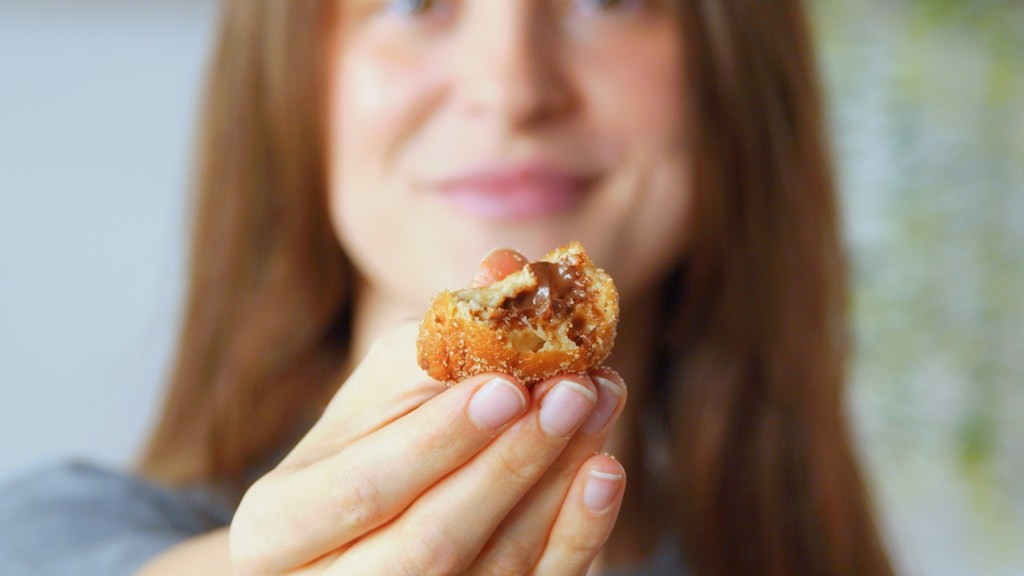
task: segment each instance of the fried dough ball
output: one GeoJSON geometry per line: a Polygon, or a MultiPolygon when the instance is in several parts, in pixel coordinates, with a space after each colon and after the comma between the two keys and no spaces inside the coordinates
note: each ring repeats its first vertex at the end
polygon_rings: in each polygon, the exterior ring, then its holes
{"type": "Polygon", "coordinates": [[[512,375],[528,386],[560,373],[583,373],[597,366],[607,358],[613,348],[619,311],[618,294],[610,276],[592,263],[581,244],[573,242],[552,252],[539,261],[526,264],[523,268],[488,286],[439,293],[434,299],[421,325],[417,344],[419,365],[434,379],[451,384],[484,372],[498,372],[512,375]]]}

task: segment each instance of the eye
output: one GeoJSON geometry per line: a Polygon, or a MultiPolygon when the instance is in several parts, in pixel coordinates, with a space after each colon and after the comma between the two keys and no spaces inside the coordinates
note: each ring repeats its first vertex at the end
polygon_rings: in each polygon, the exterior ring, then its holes
{"type": "Polygon", "coordinates": [[[450,1],[438,0],[386,0],[384,7],[384,11],[395,16],[423,16],[437,12],[443,9],[445,5],[450,4],[450,1]]]}
{"type": "Polygon", "coordinates": [[[446,29],[456,21],[459,13],[459,5],[462,0],[380,0],[378,15],[384,19],[400,26],[413,26],[419,29],[436,31],[446,29]]]}
{"type": "Polygon", "coordinates": [[[576,7],[581,10],[594,12],[603,11],[609,12],[623,10],[632,11],[646,7],[650,2],[647,0],[575,0],[576,7]]]}
{"type": "Polygon", "coordinates": [[[431,0],[393,0],[387,3],[388,12],[404,14],[417,14],[428,10],[433,3],[431,0]]]}

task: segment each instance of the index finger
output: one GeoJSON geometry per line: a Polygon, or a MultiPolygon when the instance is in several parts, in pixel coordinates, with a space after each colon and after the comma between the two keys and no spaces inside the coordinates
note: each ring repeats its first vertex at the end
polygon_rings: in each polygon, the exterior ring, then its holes
{"type": "Polygon", "coordinates": [[[239,558],[251,558],[272,571],[286,571],[342,547],[393,518],[431,486],[470,459],[527,410],[528,391],[520,383],[504,375],[483,374],[464,381],[432,399],[410,413],[345,447],[340,452],[298,469],[280,468],[257,481],[244,498],[236,517],[245,514],[238,533],[233,535],[239,558]]]}
{"type": "Polygon", "coordinates": [[[405,322],[390,330],[376,340],[370,350],[337,392],[316,423],[283,460],[280,466],[299,468],[335,453],[344,447],[407,414],[446,389],[445,385],[428,377],[416,363],[416,343],[418,322],[405,322]]]}

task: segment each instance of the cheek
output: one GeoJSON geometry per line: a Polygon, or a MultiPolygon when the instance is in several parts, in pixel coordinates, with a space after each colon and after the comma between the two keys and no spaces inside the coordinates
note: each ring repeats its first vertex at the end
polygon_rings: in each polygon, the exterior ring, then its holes
{"type": "Polygon", "coordinates": [[[408,147],[425,107],[429,107],[437,76],[435,69],[426,62],[416,61],[369,47],[347,47],[344,58],[338,66],[332,87],[331,120],[330,206],[332,223],[344,250],[371,283],[379,285],[412,285],[411,279],[403,277],[403,271],[412,269],[408,264],[409,250],[393,240],[412,232],[416,224],[405,204],[410,200],[404,183],[403,154],[408,147]]]}
{"type": "Polygon", "coordinates": [[[336,146],[334,162],[336,171],[343,177],[378,178],[389,172],[395,172],[403,151],[407,148],[418,121],[431,106],[441,79],[440,70],[428,60],[369,47],[349,48],[337,71],[332,89],[332,140],[336,146]]]}
{"type": "Polygon", "coordinates": [[[632,52],[621,50],[604,58],[602,68],[592,73],[589,90],[592,106],[591,123],[611,144],[605,151],[617,171],[603,207],[603,221],[616,223],[610,229],[615,240],[608,268],[619,283],[624,299],[643,294],[663,277],[687,249],[692,198],[692,169],[681,53],[676,38],[667,38],[661,42],[646,44],[632,52]]]}
{"type": "Polygon", "coordinates": [[[590,73],[592,99],[609,132],[616,134],[624,146],[632,149],[681,147],[686,133],[684,84],[681,47],[675,33],[633,47],[622,49],[617,55],[609,54],[601,60],[601,68],[590,73]]]}
{"type": "Polygon", "coordinates": [[[648,147],[634,148],[619,189],[613,194],[616,205],[615,226],[611,227],[609,236],[615,239],[609,270],[620,284],[620,289],[625,300],[646,295],[683,256],[689,245],[689,223],[693,195],[691,187],[691,168],[681,146],[667,145],[661,148],[648,147]]]}
{"type": "Polygon", "coordinates": [[[379,190],[385,173],[384,160],[390,130],[388,110],[396,109],[400,103],[394,91],[384,90],[394,75],[362,58],[349,56],[339,65],[332,90],[332,111],[331,134],[332,150],[330,198],[332,222],[343,247],[359,268],[364,270],[371,254],[382,239],[384,228],[377,224],[392,208],[389,204],[390,195],[365,193],[369,190],[379,190]]]}

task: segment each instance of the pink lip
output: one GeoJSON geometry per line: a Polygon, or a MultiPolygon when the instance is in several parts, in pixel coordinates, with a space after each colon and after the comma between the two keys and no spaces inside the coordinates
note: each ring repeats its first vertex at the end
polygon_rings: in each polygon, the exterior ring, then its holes
{"type": "Polygon", "coordinates": [[[435,188],[442,200],[460,212],[478,218],[501,220],[522,220],[557,215],[571,211],[581,204],[595,181],[594,177],[544,164],[532,164],[506,165],[497,164],[471,170],[437,182],[435,188]]]}

